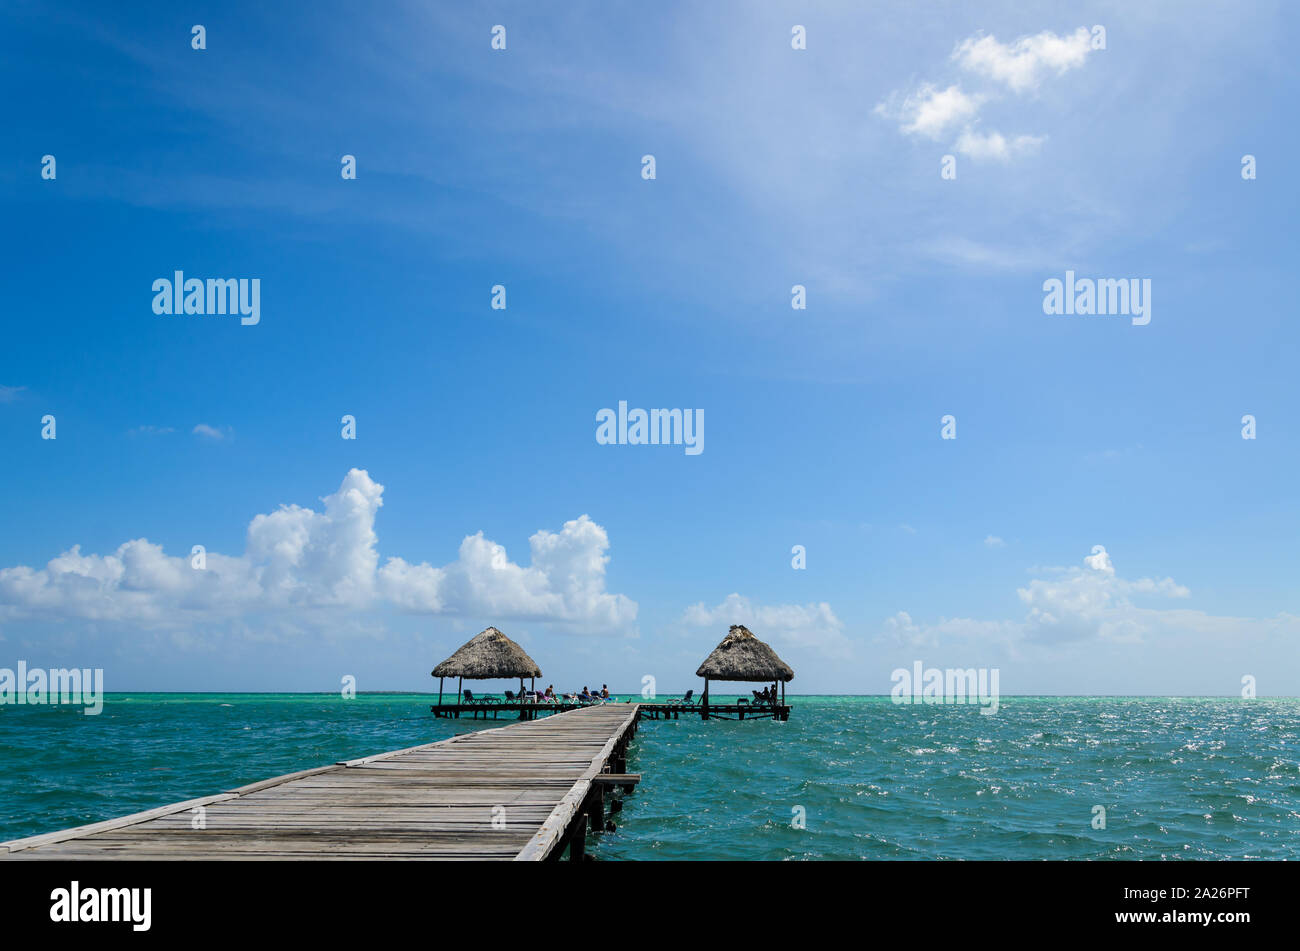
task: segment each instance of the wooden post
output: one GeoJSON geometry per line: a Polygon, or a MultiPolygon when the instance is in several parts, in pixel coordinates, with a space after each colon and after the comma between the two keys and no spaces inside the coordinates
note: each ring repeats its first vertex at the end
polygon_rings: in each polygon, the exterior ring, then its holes
{"type": "Polygon", "coordinates": [[[444,677],[440,677],[440,683],[439,698],[438,703],[440,707],[442,705],[443,693],[443,687],[444,677]]]}
{"type": "Polygon", "coordinates": [[[583,817],[574,823],[574,829],[570,840],[569,851],[569,857],[571,861],[582,861],[585,851],[585,839],[587,823],[583,817]]]}
{"type": "Polygon", "coordinates": [[[594,783],[589,796],[588,818],[590,822],[590,828],[593,833],[602,832],[604,828],[604,799],[603,784],[594,783]]]}
{"type": "Polygon", "coordinates": [[[706,674],[705,681],[705,685],[701,707],[701,713],[703,721],[709,719],[709,678],[706,674]]]}

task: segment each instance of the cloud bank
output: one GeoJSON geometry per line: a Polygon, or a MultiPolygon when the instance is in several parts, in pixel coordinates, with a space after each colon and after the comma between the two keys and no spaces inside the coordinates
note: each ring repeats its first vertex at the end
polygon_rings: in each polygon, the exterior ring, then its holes
{"type": "Polygon", "coordinates": [[[1164,636],[1183,637],[1202,634],[1229,636],[1268,636],[1281,632],[1300,634],[1300,617],[1284,614],[1271,618],[1240,618],[1215,616],[1194,609],[1148,606],[1147,601],[1177,602],[1191,597],[1191,590],[1169,578],[1125,579],[1118,574],[1106,548],[1097,544],[1083,560],[1083,566],[1050,571],[1050,577],[1034,579],[1016,592],[1027,613],[1021,620],[981,620],[966,618],[943,618],[933,624],[918,624],[907,611],[899,611],[883,623],[882,639],[911,647],[926,647],[963,642],[1000,642],[1007,646],[1036,644],[1043,646],[1104,641],[1138,643],[1164,636]]]}
{"type": "Polygon", "coordinates": [[[77,545],[38,568],[23,566],[0,569],[0,617],[78,619],[146,623],[225,618],[264,613],[384,608],[429,615],[489,615],[494,618],[541,620],[585,630],[613,631],[629,628],[636,620],[637,604],[626,597],[605,591],[608,539],[605,530],[585,515],[565,523],[559,532],[539,531],[530,538],[531,565],[511,563],[504,548],[478,533],[462,540],[457,560],[441,567],[389,557],[381,568],[374,525],[384,490],[365,470],[351,469],[336,492],[324,498],[322,511],[291,504],[251,519],[242,556],[196,551],[182,557],[166,554],[161,546],[142,538],[125,542],[110,555],[84,555],[77,545]]]}

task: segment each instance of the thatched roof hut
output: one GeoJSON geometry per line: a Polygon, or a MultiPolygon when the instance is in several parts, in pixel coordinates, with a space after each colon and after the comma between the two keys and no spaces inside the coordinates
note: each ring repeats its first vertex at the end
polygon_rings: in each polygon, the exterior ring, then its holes
{"type": "Polygon", "coordinates": [[[469,641],[432,670],[432,676],[439,677],[439,705],[442,705],[444,677],[458,677],[457,696],[458,703],[463,695],[463,679],[519,679],[522,696],[524,678],[536,678],[542,674],[535,661],[515,642],[494,626],[490,626],[469,641]]]}
{"type": "Polygon", "coordinates": [[[793,680],[794,672],[775,652],[771,647],[759,639],[743,625],[732,625],[728,634],[700,666],[695,674],[710,680],[783,683],[793,680]]]}
{"type": "Polygon", "coordinates": [[[432,676],[441,677],[456,677],[466,679],[495,679],[534,678],[542,675],[539,667],[520,646],[495,627],[488,627],[462,646],[448,658],[434,668],[432,676]]]}

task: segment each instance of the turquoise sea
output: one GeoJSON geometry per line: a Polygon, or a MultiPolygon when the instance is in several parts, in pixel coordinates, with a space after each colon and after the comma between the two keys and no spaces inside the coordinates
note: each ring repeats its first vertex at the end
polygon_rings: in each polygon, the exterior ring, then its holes
{"type": "MultiPolygon", "coordinates": [[[[894,705],[888,697],[793,697],[790,721],[642,721],[627,764],[644,779],[617,818],[618,832],[599,837],[592,850],[599,859],[1131,859],[1300,858],[1300,699],[1003,698],[997,715],[981,715],[977,706],[894,705]],[[1105,828],[1094,828],[1097,805],[1105,809],[1105,828]]],[[[507,721],[435,720],[429,712],[430,696],[409,694],[315,695],[289,694],[110,694],[100,716],[84,716],[77,707],[0,706],[0,840],[96,821],[343,759],[431,741],[507,721]]]]}

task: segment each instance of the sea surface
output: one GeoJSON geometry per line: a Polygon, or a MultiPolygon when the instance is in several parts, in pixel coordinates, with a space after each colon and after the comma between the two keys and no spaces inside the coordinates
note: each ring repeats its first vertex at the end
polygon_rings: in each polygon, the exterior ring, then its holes
{"type": "MultiPolygon", "coordinates": [[[[887,697],[793,697],[790,721],[643,721],[630,750],[628,768],[644,778],[616,819],[618,831],[598,837],[590,849],[598,859],[1300,859],[1300,699],[1004,698],[996,715],[981,715],[977,706],[896,705],[887,697]]],[[[315,695],[293,694],[109,694],[100,716],[84,716],[78,707],[0,706],[0,841],[82,824],[216,792],[263,778],[510,722],[433,719],[428,696],[408,694],[315,695]]]]}

